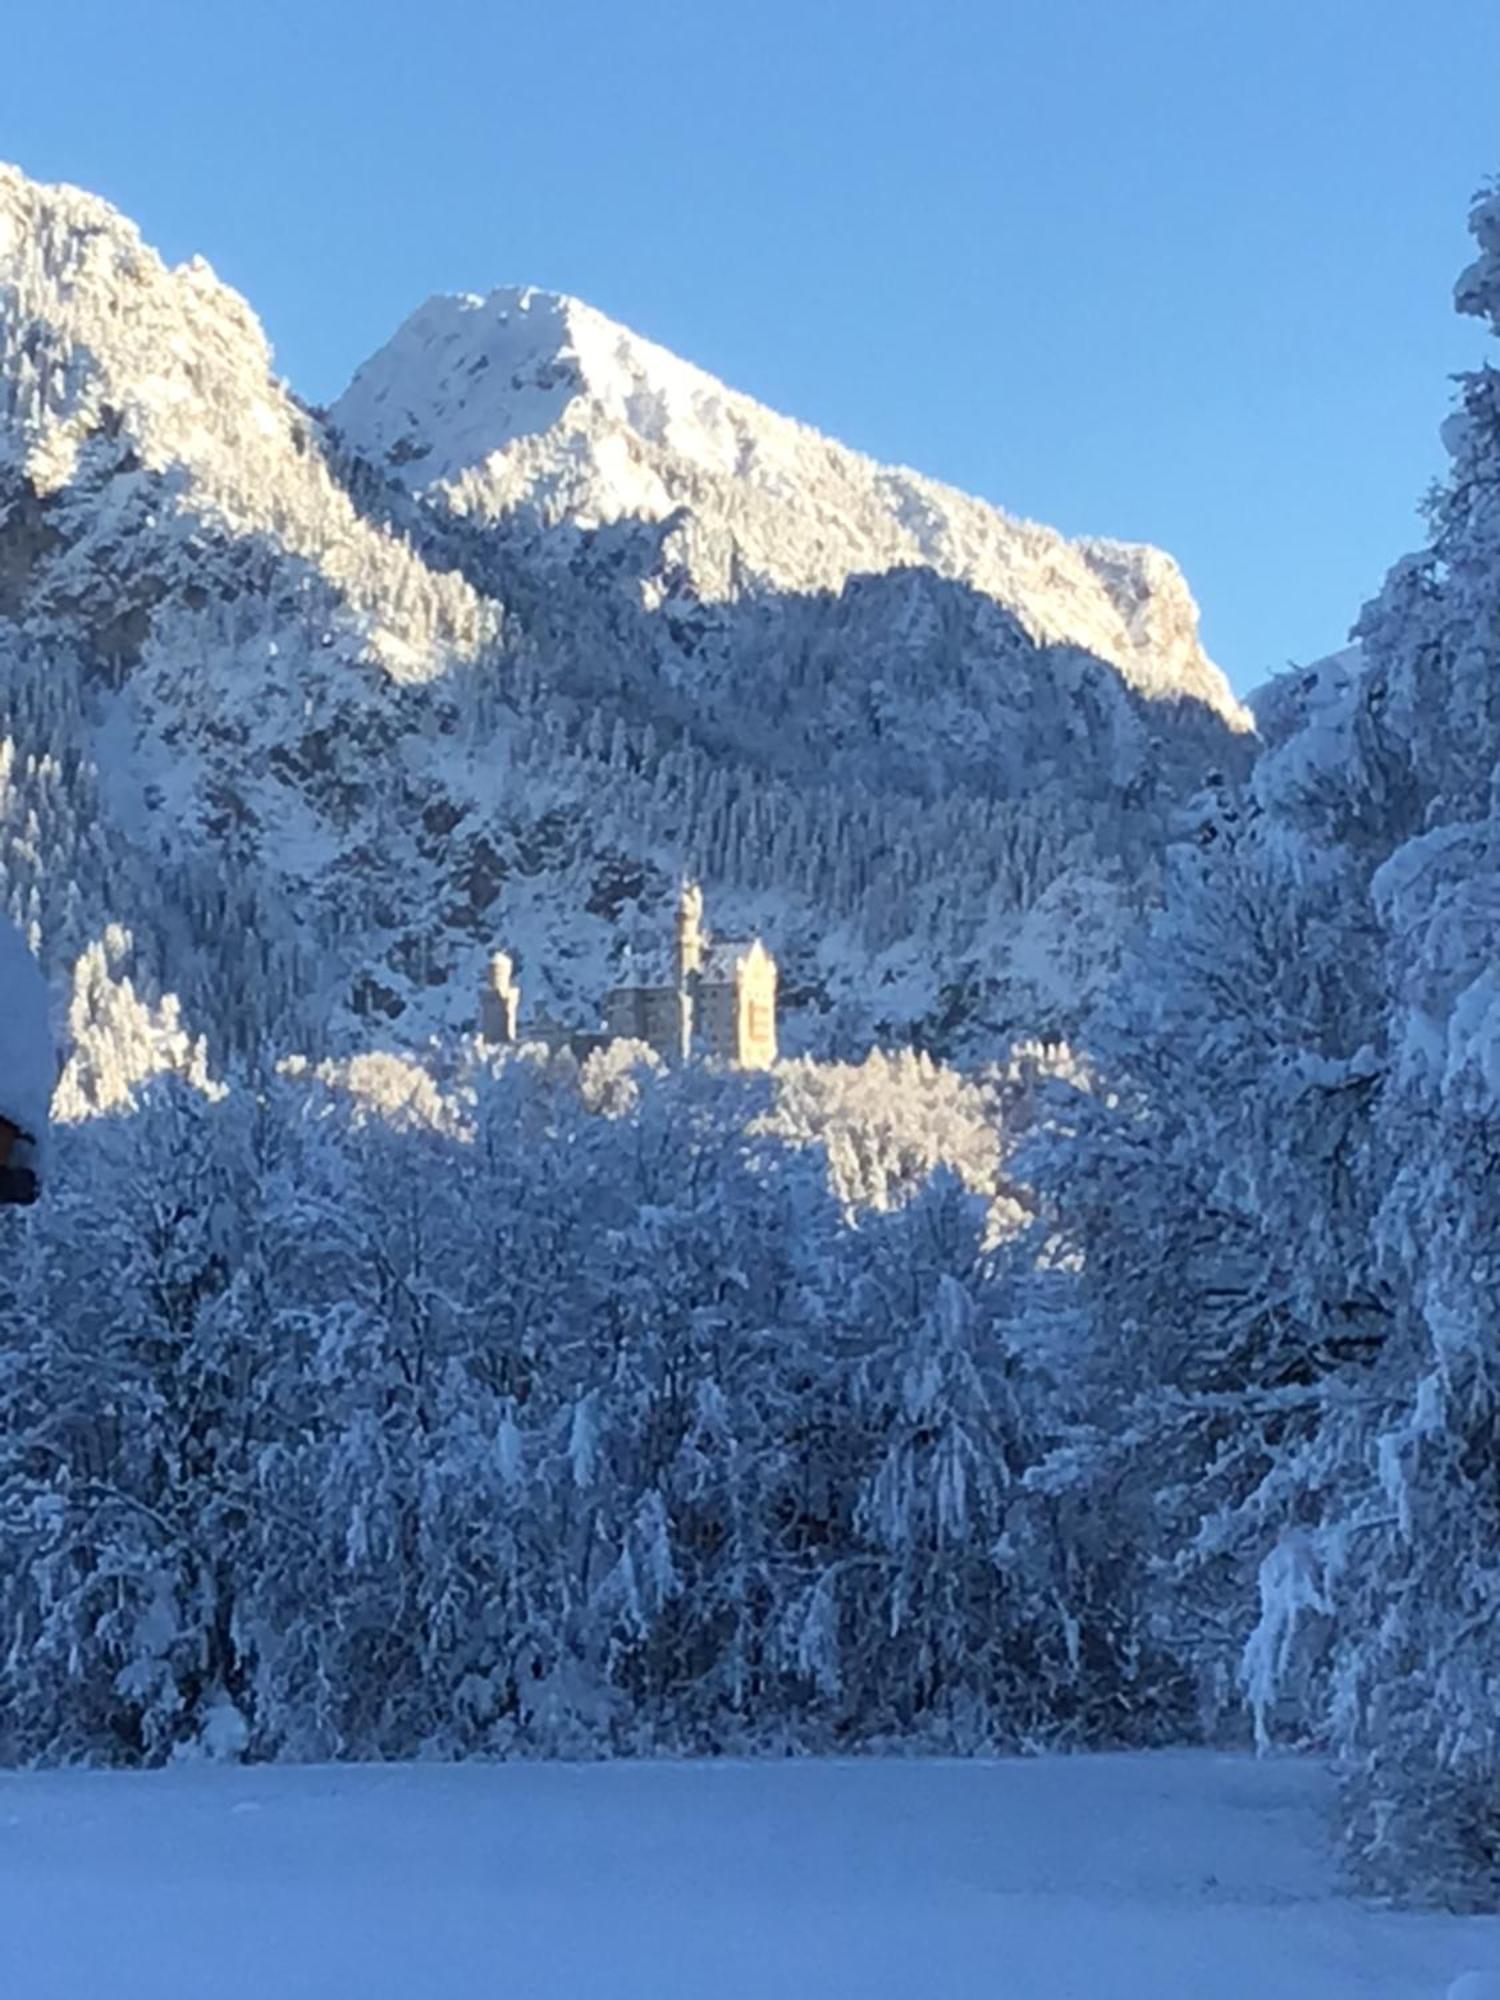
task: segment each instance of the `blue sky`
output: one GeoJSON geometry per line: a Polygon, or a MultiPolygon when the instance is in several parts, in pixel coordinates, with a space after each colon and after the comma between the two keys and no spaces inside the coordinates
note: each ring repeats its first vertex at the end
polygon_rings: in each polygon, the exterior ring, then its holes
{"type": "Polygon", "coordinates": [[[172,259],[199,250],[255,304],[296,387],[324,399],[426,294],[524,281],[574,292],[744,389],[878,456],[906,463],[1065,529],[1156,541],[1178,555],[1200,600],[1209,644],[1240,686],[1335,646],[1390,559],[1420,539],[1415,503],[1442,463],[1436,436],[1452,372],[1480,356],[1483,337],[1450,311],[1469,192],[1500,167],[1500,6],[1492,0],[1028,0],[756,0],[753,6],[710,0],[340,0],[74,0],[7,10],[0,84],[0,153],[40,178],[73,180],[116,201],[172,259]]]}

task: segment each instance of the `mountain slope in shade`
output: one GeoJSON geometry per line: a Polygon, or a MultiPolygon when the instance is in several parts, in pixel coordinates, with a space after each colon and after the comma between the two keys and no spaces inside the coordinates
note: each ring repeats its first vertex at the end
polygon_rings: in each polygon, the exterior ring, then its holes
{"type": "Polygon", "coordinates": [[[1175,800],[1246,747],[1245,719],[1198,645],[1192,602],[1171,560],[1155,551],[1064,539],[907,473],[887,471],[734,393],[575,303],[528,292],[429,304],[365,368],[326,418],[280,383],[253,313],[199,261],[170,270],[107,203],[0,169],[0,652],[7,754],[0,768],[0,887],[55,967],[75,960],[115,922],[136,933],[139,979],[182,994],[185,1020],[217,1046],[355,1046],[375,1033],[410,1043],[472,1024],[480,965],[497,944],[514,951],[532,1002],[588,1016],[632,945],[660,934],[681,871],[703,876],[713,920],[763,929],[783,962],[788,1048],[848,1052],[876,1038],[981,1054],[1014,1029],[1065,1029],[1153,892],[1162,831],[1175,800]]]}

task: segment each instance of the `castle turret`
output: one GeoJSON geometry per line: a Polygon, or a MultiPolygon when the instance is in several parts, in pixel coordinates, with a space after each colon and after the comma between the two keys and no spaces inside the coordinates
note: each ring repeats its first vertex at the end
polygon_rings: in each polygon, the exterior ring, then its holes
{"type": "Polygon", "coordinates": [[[680,991],[686,992],[692,979],[701,969],[706,943],[703,925],[704,909],[703,891],[696,882],[684,881],[679,898],[676,926],[676,962],[677,984],[680,991]]]}
{"type": "Polygon", "coordinates": [[[520,990],[509,953],[499,952],[492,955],[486,970],[480,998],[480,1035],[487,1043],[513,1045],[518,1041],[520,990]]]}

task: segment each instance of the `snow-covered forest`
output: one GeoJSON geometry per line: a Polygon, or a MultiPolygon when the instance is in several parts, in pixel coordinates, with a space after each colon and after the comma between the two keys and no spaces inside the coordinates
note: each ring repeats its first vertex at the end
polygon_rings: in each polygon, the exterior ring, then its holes
{"type": "MultiPolygon", "coordinates": [[[[1112,1733],[1111,1710],[1142,1668],[1048,1494],[1016,1504],[1049,1422],[1041,1379],[1008,1330],[983,1198],[942,1169],[854,1227],[815,1150],[780,1132],[768,1085],[693,1072],[635,1080],[623,1067],[574,1083],[529,1056],[477,1070],[447,1097],[400,1065],[382,1077],[296,1075],[213,1093],[164,1079],[131,1115],[65,1129],[43,1222],[10,1243],[3,1426],[6,1523],[18,1561],[6,1565],[0,1746],[7,1758],[163,1758],[181,1744],[242,1745],[258,1757],[985,1745],[1112,1733]]],[[[1149,1700],[1130,1731],[1161,1733],[1149,1700]]]]}
{"type": "MultiPolygon", "coordinates": [[[[659,519],[541,520],[557,469],[529,431],[499,486],[411,483],[433,440],[401,430],[382,473],[361,451],[354,391],[331,429],[276,386],[243,425],[217,368],[268,381],[254,326],[202,269],[166,274],[116,217],[81,249],[44,201],[0,309],[0,426],[12,446],[0,508],[0,884],[63,996],[66,1056],[44,1203],[0,1222],[0,1759],[22,1762],[1076,1748],[1198,1742],[1315,1747],[1338,1761],[1346,1852],[1361,1882],[1414,1899],[1500,1903],[1500,369],[1463,378],[1426,549],[1395,566],[1342,654],[1263,691],[1252,745],[1152,553],[1070,543],[828,461],[832,492],[856,491],[883,574],[809,572],[722,585],[778,504],[703,469],[720,421],[772,466],[818,453],[727,402],[696,441],[665,430],[659,519]],[[473,971],[497,924],[518,935],[551,1002],[587,993],[694,854],[735,911],[784,928],[805,1055],[765,1078],[665,1069],[631,1046],[584,1065],[472,1042],[473,971]],[[105,253],[170,321],[215,417],[208,446],[155,379],[132,405],[109,330],[45,322],[44,278],[105,253]],[[929,539],[930,566],[894,567],[890,522],[929,539]]],[[[1500,334],[1500,195],[1487,195],[1457,302],[1500,334]]],[[[613,407],[594,383],[590,439],[613,407]]]]}

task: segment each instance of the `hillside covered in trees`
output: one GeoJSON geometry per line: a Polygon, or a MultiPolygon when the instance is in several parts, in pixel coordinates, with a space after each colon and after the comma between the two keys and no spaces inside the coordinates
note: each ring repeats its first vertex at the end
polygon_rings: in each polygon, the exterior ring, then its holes
{"type": "Polygon", "coordinates": [[[1249,721],[1198,644],[1196,610],[1174,563],[1156,550],[1066,538],[913,475],[885,469],[734,393],[573,302],[527,292],[431,303],[367,366],[330,414],[306,407],[278,377],[253,312],[200,261],[170,270],[107,203],[0,172],[0,634],[5,671],[3,896],[61,979],[112,922],[132,932],[142,990],[173,995],[216,1055],[274,1045],[321,1055],[387,1040],[411,1049],[472,1024],[485,957],[505,947],[539,1007],[590,1016],[638,932],[661,930],[682,872],[699,877],[728,926],[768,936],[785,971],[788,1047],[858,1057],[875,1040],[984,1058],[1005,1033],[1065,1030],[1154,896],[1170,810],[1212,769],[1243,765],[1249,721]]]}

